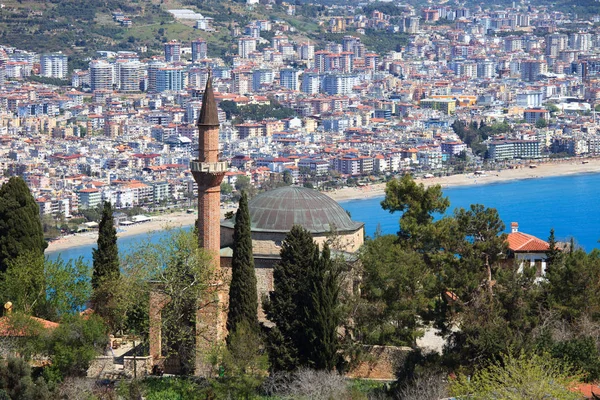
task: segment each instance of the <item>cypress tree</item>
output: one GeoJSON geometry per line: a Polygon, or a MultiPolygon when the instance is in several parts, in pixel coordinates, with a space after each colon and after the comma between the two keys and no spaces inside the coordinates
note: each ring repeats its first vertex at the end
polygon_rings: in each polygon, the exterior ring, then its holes
{"type": "Polygon", "coordinates": [[[92,287],[93,291],[91,301],[92,306],[97,315],[103,318],[105,322],[110,328],[114,332],[118,330],[122,322],[122,314],[120,311],[119,296],[120,284],[119,286],[120,273],[116,231],[114,224],[112,207],[110,202],[105,202],[103,206],[102,217],[99,226],[99,231],[97,243],[97,248],[92,250],[93,262],[92,287]]]}
{"type": "Polygon", "coordinates": [[[317,253],[311,269],[308,275],[310,280],[307,296],[308,303],[305,309],[306,337],[306,355],[309,366],[315,369],[332,371],[337,365],[339,344],[337,330],[340,323],[339,303],[340,283],[340,270],[331,259],[330,250],[326,243],[321,254],[317,253]]]}
{"type": "Polygon", "coordinates": [[[315,253],[319,251],[309,232],[300,226],[294,226],[284,240],[280,254],[281,260],[274,266],[273,273],[274,288],[264,306],[267,318],[276,325],[268,331],[267,350],[272,371],[292,371],[303,365],[306,365],[307,359],[305,352],[306,337],[304,330],[306,326],[306,316],[305,309],[308,305],[307,296],[309,285],[308,273],[311,269],[315,259],[315,253]]]}
{"type": "Polygon", "coordinates": [[[549,247],[546,253],[546,262],[549,268],[550,267],[558,262],[562,253],[560,249],[557,246],[554,229],[550,229],[550,235],[548,239],[548,243],[549,247]]]}
{"type": "Polygon", "coordinates": [[[42,255],[47,246],[43,233],[39,212],[39,208],[24,180],[19,177],[11,177],[0,189],[0,273],[4,273],[10,262],[26,252],[42,255]]]}
{"type": "Polygon", "coordinates": [[[104,202],[101,220],[99,226],[99,231],[97,243],[97,248],[93,249],[92,253],[93,257],[93,265],[92,288],[97,289],[104,280],[117,280],[120,276],[119,261],[116,230],[114,226],[113,210],[110,202],[104,202]]]}
{"type": "Polygon", "coordinates": [[[240,324],[244,324],[249,331],[258,333],[259,327],[257,312],[258,306],[257,284],[254,266],[254,261],[252,248],[251,225],[247,196],[246,192],[242,192],[235,220],[233,240],[232,273],[229,291],[229,305],[227,323],[227,328],[230,336],[236,332],[237,328],[240,324]]]}

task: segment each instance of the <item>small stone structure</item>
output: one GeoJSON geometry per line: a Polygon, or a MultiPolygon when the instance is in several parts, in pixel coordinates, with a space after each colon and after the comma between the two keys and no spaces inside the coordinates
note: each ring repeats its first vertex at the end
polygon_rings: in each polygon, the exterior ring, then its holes
{"type": "Polygon", "coordinates": [[[87,377],[92,378],[99,378],[103,376],[109,374],[116,372],[116,368],[113,356],[98,356],[92,360],[88,368],[87,373],[87,377]]]}
{"type": "Polygon", "coordinates": [[[127,375],[132,376],[137,375],[138,378],[142,378],[147,376],[151,374],[153,365],[153,358],[150,356],[125,356],[124,359],[123,370],[127,375]]]}
{"type": "Polygon", "coordinates": [[[352,378],[386,380],[392,381],[396,379],[396,373],[403,364],[407,356],[413,349],[409,347],[385,346],[363,346],[364,356],[363,360],[356,367],[346,374],[347,377],[352,378]]]}

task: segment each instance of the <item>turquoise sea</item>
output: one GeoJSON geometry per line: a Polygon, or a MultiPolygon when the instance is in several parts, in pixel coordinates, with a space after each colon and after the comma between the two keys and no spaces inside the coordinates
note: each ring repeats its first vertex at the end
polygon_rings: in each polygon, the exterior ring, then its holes
{"type": "MultiPolygon", "coordinates": [[[[504,183],[458,187],[444,189],[444,194],[449,197],[451,204],[449,212],[458,207],[468,208],[470,204],[480,204],[497,209],[509,232],[511,222],[518,222],[520,231],[534,235],[545,240],[548,236],[551,228],[555,229],[557,239],[567,240],[573,236],[577,243],[588,251],[599,246],[600,232],[600,174],[585,174],[571,176],[530,179],[504,183]]],[[[372,236],[379,224],[383,233],[397,233],[399,214],[391,214],[380,207],[381,197],[371,199],[347,201],[339,203],[349,212],[354,220],[364,222],[367,235],[372,236]]],[[[125,253],[141,240],[148,239],[158,241],[168,233],[156,232],[149,235],[145,234],[121,238],[118,243],[121,254],[125,253]]],[[[91,251],[94,246],[84,246],[47,254],[52,259],[60,255],[63,259],[82,257],[91,263],[91,251]]]]}

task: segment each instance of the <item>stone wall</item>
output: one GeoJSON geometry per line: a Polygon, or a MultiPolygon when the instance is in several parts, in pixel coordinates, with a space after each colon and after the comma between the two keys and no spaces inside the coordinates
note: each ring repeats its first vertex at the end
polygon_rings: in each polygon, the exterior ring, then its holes
{"type": "MultiPolygon", "coordinates": [[[[261,322],[267,321],[262,307],[262,300],[266,295],[273,290],[273,267],[276,260],[255,257],[255,271],[257,282],[258,308],[258,317],[261,322]]],[[[231,277],[231,257],[221,257],[221,268],[224,284],[221,293],[221,307],[222,311],[225,315],[225,320],[228,307],[228,290],[231,277]]]]}
{"type": "Polygon", "coordinates": [[[98,378],[105,374],[115,372],[115,368],[114,359],[112,356],[99,356],[92,360],[89,367],[87,371],[87,376],[91,378],[98,378]]]}
{"type": "Polygon", "coordinates": [[[149,348],[150,356],[158,360],[162,355],[162,310],[170,301],[170,297],[161,292],[162,288],[160,284],[153,284],[150,291],[149,308],[149,348]]]}
{"type": "MultiPolygon", "coordinates": [[[[257,255],[269,255],[278,256],[281,249],[281,245],[286,236],[287,232],[262,232],[252,231],[253,253],[257,255]]],[[[364,229],[362,228],[352,232],[341,232],[337,234],[336,243],[333,247],[339,250],[350,252],[356,252],[364,242],[364,229]]],[[[233,228],[221,225],[221,247],[228,247],[233,245],[233,228]]],[[[321,246],[330,238],[329,232],[312,234],[314,241],[321,246]]]]}
{"type": "Polygon", "coordinates": [[[138,378],[147,376],[151,374],[153,365],[153,359],[151,356],[147,356],[143,357],[139,356],[135,357],[135,364],[134,361],[134,356],[124,356],[124,364],[123,368],[124,372],[133,377],[134,375],[134,363],[137,367],[136,372],[138,378]]]}

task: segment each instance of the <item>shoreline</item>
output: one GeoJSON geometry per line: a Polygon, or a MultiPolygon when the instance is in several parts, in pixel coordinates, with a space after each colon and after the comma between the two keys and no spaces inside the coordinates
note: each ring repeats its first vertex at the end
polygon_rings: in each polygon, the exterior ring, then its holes
{"type": "MultiPolygon", "coordinates": [[[[516,169],[506,169],[499,171],[484,171],[484,175],[477,175],[473,173],[452,175],[438,178],[418,178],[414,180],[427,186],[441,185],[442,189],[453,187],[461,187],[502,183],[508,183],[522,180],[587,174],[600,173],[600,159],[585,159],[585,164],[580,160],[573,160],[535,164],[537,168],[530,168],[526,165],[516,169]]],[[[385,196],[385,182],[361,187],[349,187],[324,193],[333,199],[339,202],[374,198],[385,196]]]]}
{"type": "MultiPolygon", "coordinates": [[[[125,227],[122,226],[118,228],[117,235],[117,239],[144,234],[148,234],[152,232],[164,230],[170,228],[175,229],[188,227],[193,225],[197,218],[197,210],[193,213],[179,212],[152,217],[150,221],[125,227]]],[[[74,248],[87,246],[97,244],[98,232],[94,232],[88,232],[64,236],[56,240],[49,243],[45,251],[45,255],[56,253],[74,248]]],[[[221,209],[221,217],[224,218],[224,214],[229,211],[235,211],[235,207],[226,207],[221,209]]]]}
{"type": "MultiPolygon", "coordinates": [[[[521,180],[586,174],[593,173],[600,173],[600,158],[596,159],[585,159],[585,165],[581,160],[569,160],[536,164],[537,168],[529,168],[528,164],[516,169],[507,169],[499,171],[484,171],[484,175],[466,174],[460,174],[436,178],[417,178],[416,183],[423,183],[426,187],[439,184],[443,188],[508,183],[521,180]]],[[[122,238],[159,231],[168,228],[180,228],[193,225],[197,217],[197,211],[191,214],[184,212],[179,212],[152,217],[152,221],[126,227],[120,227],[116,237],[122,238]]],[[[385,196],[385,182],[361,187],[349,187],[323,193],[338,202],[368,199],[385,196]]],[[[68,235],[49,243],[46,254],[55,253],[74,248],[92,245],[97,242],[97,232],[68,235]]],[[[221,209],[221,218],[228,211],[235,211],[235,207],[229,206],[221,209]]]]}

